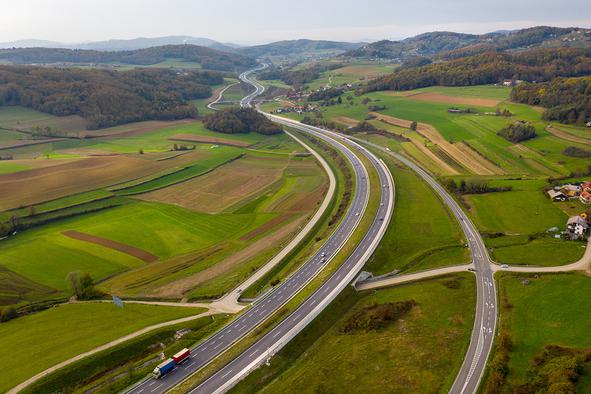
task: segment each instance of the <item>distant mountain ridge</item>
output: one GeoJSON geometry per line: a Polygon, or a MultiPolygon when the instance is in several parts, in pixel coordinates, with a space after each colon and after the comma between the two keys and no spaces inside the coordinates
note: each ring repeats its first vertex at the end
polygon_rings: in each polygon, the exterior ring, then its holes
{"type": "Polygon", "coordinates": [[[437,59],[447,59],[473,55],[489,51],[513,51],[537,48],[570,47],[591,47],[591,29],[573,27],[569,28],[563,28],[543,26],[511,31],[501,31],[479,35],[450,32],[433,32],[425,33],[399,41],[382,40],[346,52],[340,56],[355,58],[372,58],[385,59],[403,62],[414,57],[425,57],[437,59]]]}
{"type": "Polygon", "coordinates": [[[147,37],[141,37],[130,39],[114,39],[102,41],[84,42],[71,44],[45,40],[29,39],[0,43],[0,48],[31,48],[36,47],[53,48],[80,49],[106,51],[116,51],[135,50],[158,46],[188,44],[212,48],[225,51],[232,50],[240,46],[233,44],[228,44],[207,38],[178,35],[179,36],[147,37]]]}

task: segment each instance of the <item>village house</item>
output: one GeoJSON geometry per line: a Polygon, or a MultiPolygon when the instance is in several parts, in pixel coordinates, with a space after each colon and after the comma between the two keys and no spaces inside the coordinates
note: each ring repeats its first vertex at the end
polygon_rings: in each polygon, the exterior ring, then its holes
{"type": "Polygon", "coordinates": [[[581,193],[579,197],[580,201],[585,204],[591,204],[591,192],[589,191],[585,191],[581,193]]]}
{"type": "Polygon", "coordinates": [[[581,187],[576,185],[568,184],[561,187],[560,191],[570,198],[571,197],[575,197],[579,195],[581,191],[581,187]]]}
{"type": "Polygon", "coordinates": [[[554,190],[548,190],[547,193],[552,200],[555,201],[565,201],[569,198],[563,192],[554,190]]]}
{"type": "Polygon", "coordinates": [[[572,240],[576,240],[583,239],[586,233],[589,228],[589,225],[586,219],[580,216],[573,216],[568,219],[566,232],[568,237],[572,240]]]}

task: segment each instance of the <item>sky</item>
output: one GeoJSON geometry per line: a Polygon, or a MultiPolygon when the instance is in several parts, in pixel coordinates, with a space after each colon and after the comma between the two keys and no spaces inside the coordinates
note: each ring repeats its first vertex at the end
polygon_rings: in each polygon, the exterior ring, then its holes
{"type": "Polygon", "coordinates": [[[255,44],[287,39],[307,38],[346,41],[373,41],[383,39],[399,39],[429,31],[441,30],[471,33],[481,33],[542,25],[591,27],[591,0],[349,0],[162,0],[2,0],[0,11],[0,43],[23,39],[40,39],[71,43],[113,39],[175,35],[186,35],[242,44],[255,44]]]}

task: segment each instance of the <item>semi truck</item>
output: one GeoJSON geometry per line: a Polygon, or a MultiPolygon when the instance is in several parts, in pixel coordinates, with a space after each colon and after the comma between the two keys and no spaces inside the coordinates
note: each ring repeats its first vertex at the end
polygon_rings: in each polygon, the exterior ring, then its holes
{"type": "Polygon", "coordinates": [[[155,379],[158,379],[165,375],[173,370],[176,365],[180,364],[185,361],[190,357],[190,350],[186,348],[178,352],[171,358],[167,359],[161,363],[153,370],[152,374],[155,379]]]}

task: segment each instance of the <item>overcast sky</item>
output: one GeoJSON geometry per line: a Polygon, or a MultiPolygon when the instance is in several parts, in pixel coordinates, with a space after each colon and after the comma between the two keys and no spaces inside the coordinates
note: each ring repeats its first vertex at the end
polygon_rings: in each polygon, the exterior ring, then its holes
{"type": "Polygon", "coordinates": [[[287,39],[304,38],[355,41],[361,40],[398,39],[433,30],[447,30],[471,33],[480,33],[503,29],[512,29],[543,24],[547,25],[591,27],[591,0],[360,0],[169,0],[3,0],[0,9],[0,42],[36,38],[70,43],[118,38],[151,37],[170,35],[188,35],[244,44],[261,43],[287,39]]]}

